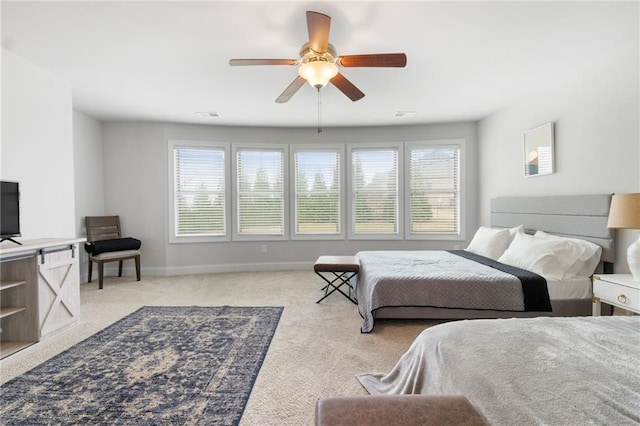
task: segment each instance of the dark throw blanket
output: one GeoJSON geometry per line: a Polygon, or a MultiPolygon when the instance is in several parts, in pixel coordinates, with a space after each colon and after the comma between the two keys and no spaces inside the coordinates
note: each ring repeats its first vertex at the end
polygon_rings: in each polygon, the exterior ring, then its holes
{"type": "Polygon", "coordinates": [[[522,288],[524,299],[524,311],[548,312],[552,311],[546,280],[545,278],[533,272],[501,263],[492,259],[463,250],[448,250],[448,252],[477,262],[495,269],[508,273],[517,277],[522,284],[522,288]]]}

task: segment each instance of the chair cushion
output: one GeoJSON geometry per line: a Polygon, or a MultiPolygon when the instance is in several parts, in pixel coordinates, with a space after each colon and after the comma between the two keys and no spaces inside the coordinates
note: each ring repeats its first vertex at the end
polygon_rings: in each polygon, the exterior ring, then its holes
{"type": "Polygon", "coordinates": [[[141,246],[141,241],[134,238],[126,237],[128,238],[111,239],[85,243],[85,250],[94,257],[102,253],[132,250],[138,250],[141,246]]]}
{"type": "Polygon", "coordinates": [[[132,257],[140,255],[140,251],[136,250],[126,250],[124,251],[119,251],[102,253],[97,255],[90,255],[90,259],[96,261],[115,260],[123,258],[132,257]]]}

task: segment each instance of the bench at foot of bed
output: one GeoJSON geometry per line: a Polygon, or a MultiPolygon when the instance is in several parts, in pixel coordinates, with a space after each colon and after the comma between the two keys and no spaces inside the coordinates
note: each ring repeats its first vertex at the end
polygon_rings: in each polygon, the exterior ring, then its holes
{"type": "Polygon", "coordinates": [[[324,292],[324,296],[316,302],[319,303],[334,292],[337,291],[355,304],[357,304],[354,288],[350,281],[359,271],[360,266],[359,259],[355,256],[320,256],[314,264],[314,272],[324,280],[327,284],[322,289],[324,292]],[[348,290],[348,294],[342,291],[342,286],[346,286],[348,290]],[[323,274],[333,274],[327,277],[323,274]]]}
{"type": "Polygon", "coordinates": [[[464,396],[456,395],[372,395],[368,396],[334,397],[319,399],[316,404],[315,421],[315,426],[382,426],[395,425],[412,426],[417,425],[460,426],[486,426],[487,424],[483,417],[464,396]]]}

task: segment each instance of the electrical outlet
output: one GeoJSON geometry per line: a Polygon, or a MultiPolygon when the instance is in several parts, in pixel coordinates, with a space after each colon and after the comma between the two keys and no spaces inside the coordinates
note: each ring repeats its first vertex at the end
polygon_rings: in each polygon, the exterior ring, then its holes
{"type": "Polygon", "coordinates": [[[261,248],[261,253],[267,253],[267,245],[262,245],[261,248]]]}

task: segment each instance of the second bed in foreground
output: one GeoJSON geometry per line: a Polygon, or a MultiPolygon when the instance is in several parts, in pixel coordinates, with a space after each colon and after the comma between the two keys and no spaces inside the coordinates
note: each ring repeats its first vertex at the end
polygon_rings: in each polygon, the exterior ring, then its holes
{"type": "Polygon", "coordinates": [[[483,414],[490,424],[501,425],[547,424],[552,425],[576,425],[593,424],[638,425],[640,419],[640,316],[615,316],[610,317],[554,318],[530,318],[457,321],[434,326],[421,333],[391,371],[386,374],[361,374],[356,377],[370,394],[402,394],[463,395],[483,414]]]}

